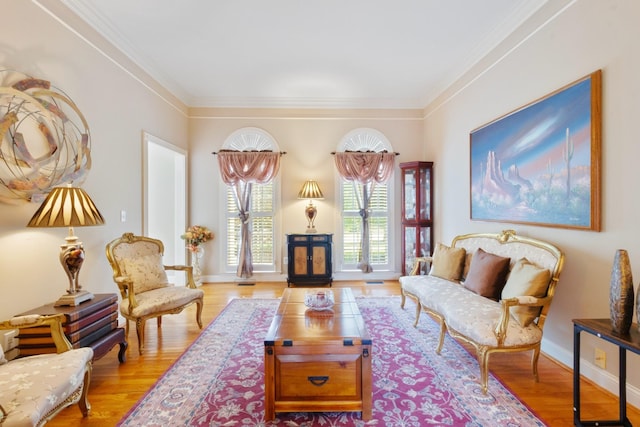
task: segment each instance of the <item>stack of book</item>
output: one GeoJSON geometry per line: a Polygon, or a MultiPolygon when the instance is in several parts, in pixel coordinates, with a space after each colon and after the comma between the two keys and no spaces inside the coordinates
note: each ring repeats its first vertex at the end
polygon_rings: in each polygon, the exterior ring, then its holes
{"type": "MultiPolygon", "coordinates": [[[[54,307],[53,304],[43,306],[20,315],[35,314],[44,315],[62,313],[66,316],[63,325],[64,333],[74,348],[89,347],[118,328],[118,307],[116,294],[100,294],[95,296],[93,300],[87,301],[77,306],[63,307],[54,307]]],[[[48,353],[55,353],[56,349],[48,326],[21,329],[18,336],[19,342],[18,347],[20,356],[48,353]]]]}

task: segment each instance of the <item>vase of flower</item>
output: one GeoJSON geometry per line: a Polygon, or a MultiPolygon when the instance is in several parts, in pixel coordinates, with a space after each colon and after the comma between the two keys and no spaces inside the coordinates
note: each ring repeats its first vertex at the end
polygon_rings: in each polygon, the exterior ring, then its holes
{"type": "Polygon", "coordinates": [[[204,254],[204,249],[200,246],[195,246],[195,250],[190,249],[191,257],[191,263],[193,270],[193,279],[196,284],[201,284],[202,280],[202,272],[200,262],[204,254]]]}
{"type": "Polygon", "coordinates": [[[204,253],[204,248],[200,245],[214,238],[213,232],[206,227],[197,225],[188,228],[185,233],[180,236],[186,243],[191,256],[191,262],[193,273],[193,278],[196,283],[200,284],[202,280],[201,260],[204,253]]]}
{"type": "Polygon", "coordinates": [[[628,335],[632,322],[634,307],[634,294],[632,274],[628,253],[626,250],[621,249],[616,251],[612,268],[610,283],[610,313],[613,331],[618,334],[623,335],[628,335]]]}

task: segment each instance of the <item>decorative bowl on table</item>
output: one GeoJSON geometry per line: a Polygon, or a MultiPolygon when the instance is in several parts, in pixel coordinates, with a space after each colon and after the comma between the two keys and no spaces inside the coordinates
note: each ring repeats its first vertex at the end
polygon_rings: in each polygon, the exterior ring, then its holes
{"type": "Polygon", "coordinates": [[[305,298],[304,302],[307,307],[312,310],[317,311],[322,311],[331,310],[334,304],[334,296],[332,290],[315,290],[313,291],[307,291],[305,294],[305,298]]]}

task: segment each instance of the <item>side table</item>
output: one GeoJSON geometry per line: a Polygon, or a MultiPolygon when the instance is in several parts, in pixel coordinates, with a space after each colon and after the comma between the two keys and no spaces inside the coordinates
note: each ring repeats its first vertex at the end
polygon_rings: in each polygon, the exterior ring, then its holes
{"type": "Polygon", "coordinates": [[[632,425],[626,415],[626,350],[640,355],[640,333],[638,330],[638,325],[634,323],[631,328],[629,335],[623,336],[613,333],[610,319],[574,319],[574,363],[573,376],[574,388],[573,392],[574,406],[574,426],[620,426],[631,427],[632,425]],[[582,421],[580,418],[580,333],[584,331],[618,346],[619,350],[619,420],[598,420],[582,421]]]}
{"type": "Polygon", "coordinates": [[[332,234],[287,234],[288,273],[287,280],[288,287],[292,284],[328,284],[332,287],[332,234]]]}
{"type": "MultiPolygon", "coordinates": [[[[62,313],[66,316],[63,325],[64,333],[74,348],[91,347],[94,351],[93,361],[98,360],[109,352],[118,343],[120,347],[118,357],[120,363],[125,363],[125,352],[128,345],[123,328],[118,328],[118,299],[116,294],[96,294],[93,299],[83,302],[76,306],[62,306],[56,307],[53,302],[18,315],[31,315],[36,314],[45,315],[62,313]]],[[[56,352],[48,326],[41,328],[40,327],[20,329],[18,346],[21,356],[56,352]]]]}

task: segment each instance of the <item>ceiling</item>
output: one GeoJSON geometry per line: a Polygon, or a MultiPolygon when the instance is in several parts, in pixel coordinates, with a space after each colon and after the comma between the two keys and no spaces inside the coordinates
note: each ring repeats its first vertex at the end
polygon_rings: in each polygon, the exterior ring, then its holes
{"type": "Polygon", "coordinates": [[[366,108],[423,108],[542,6],[546,0],[219,0],[60,0],[134,61],[175,96],[190,107],[366,108]]]}

